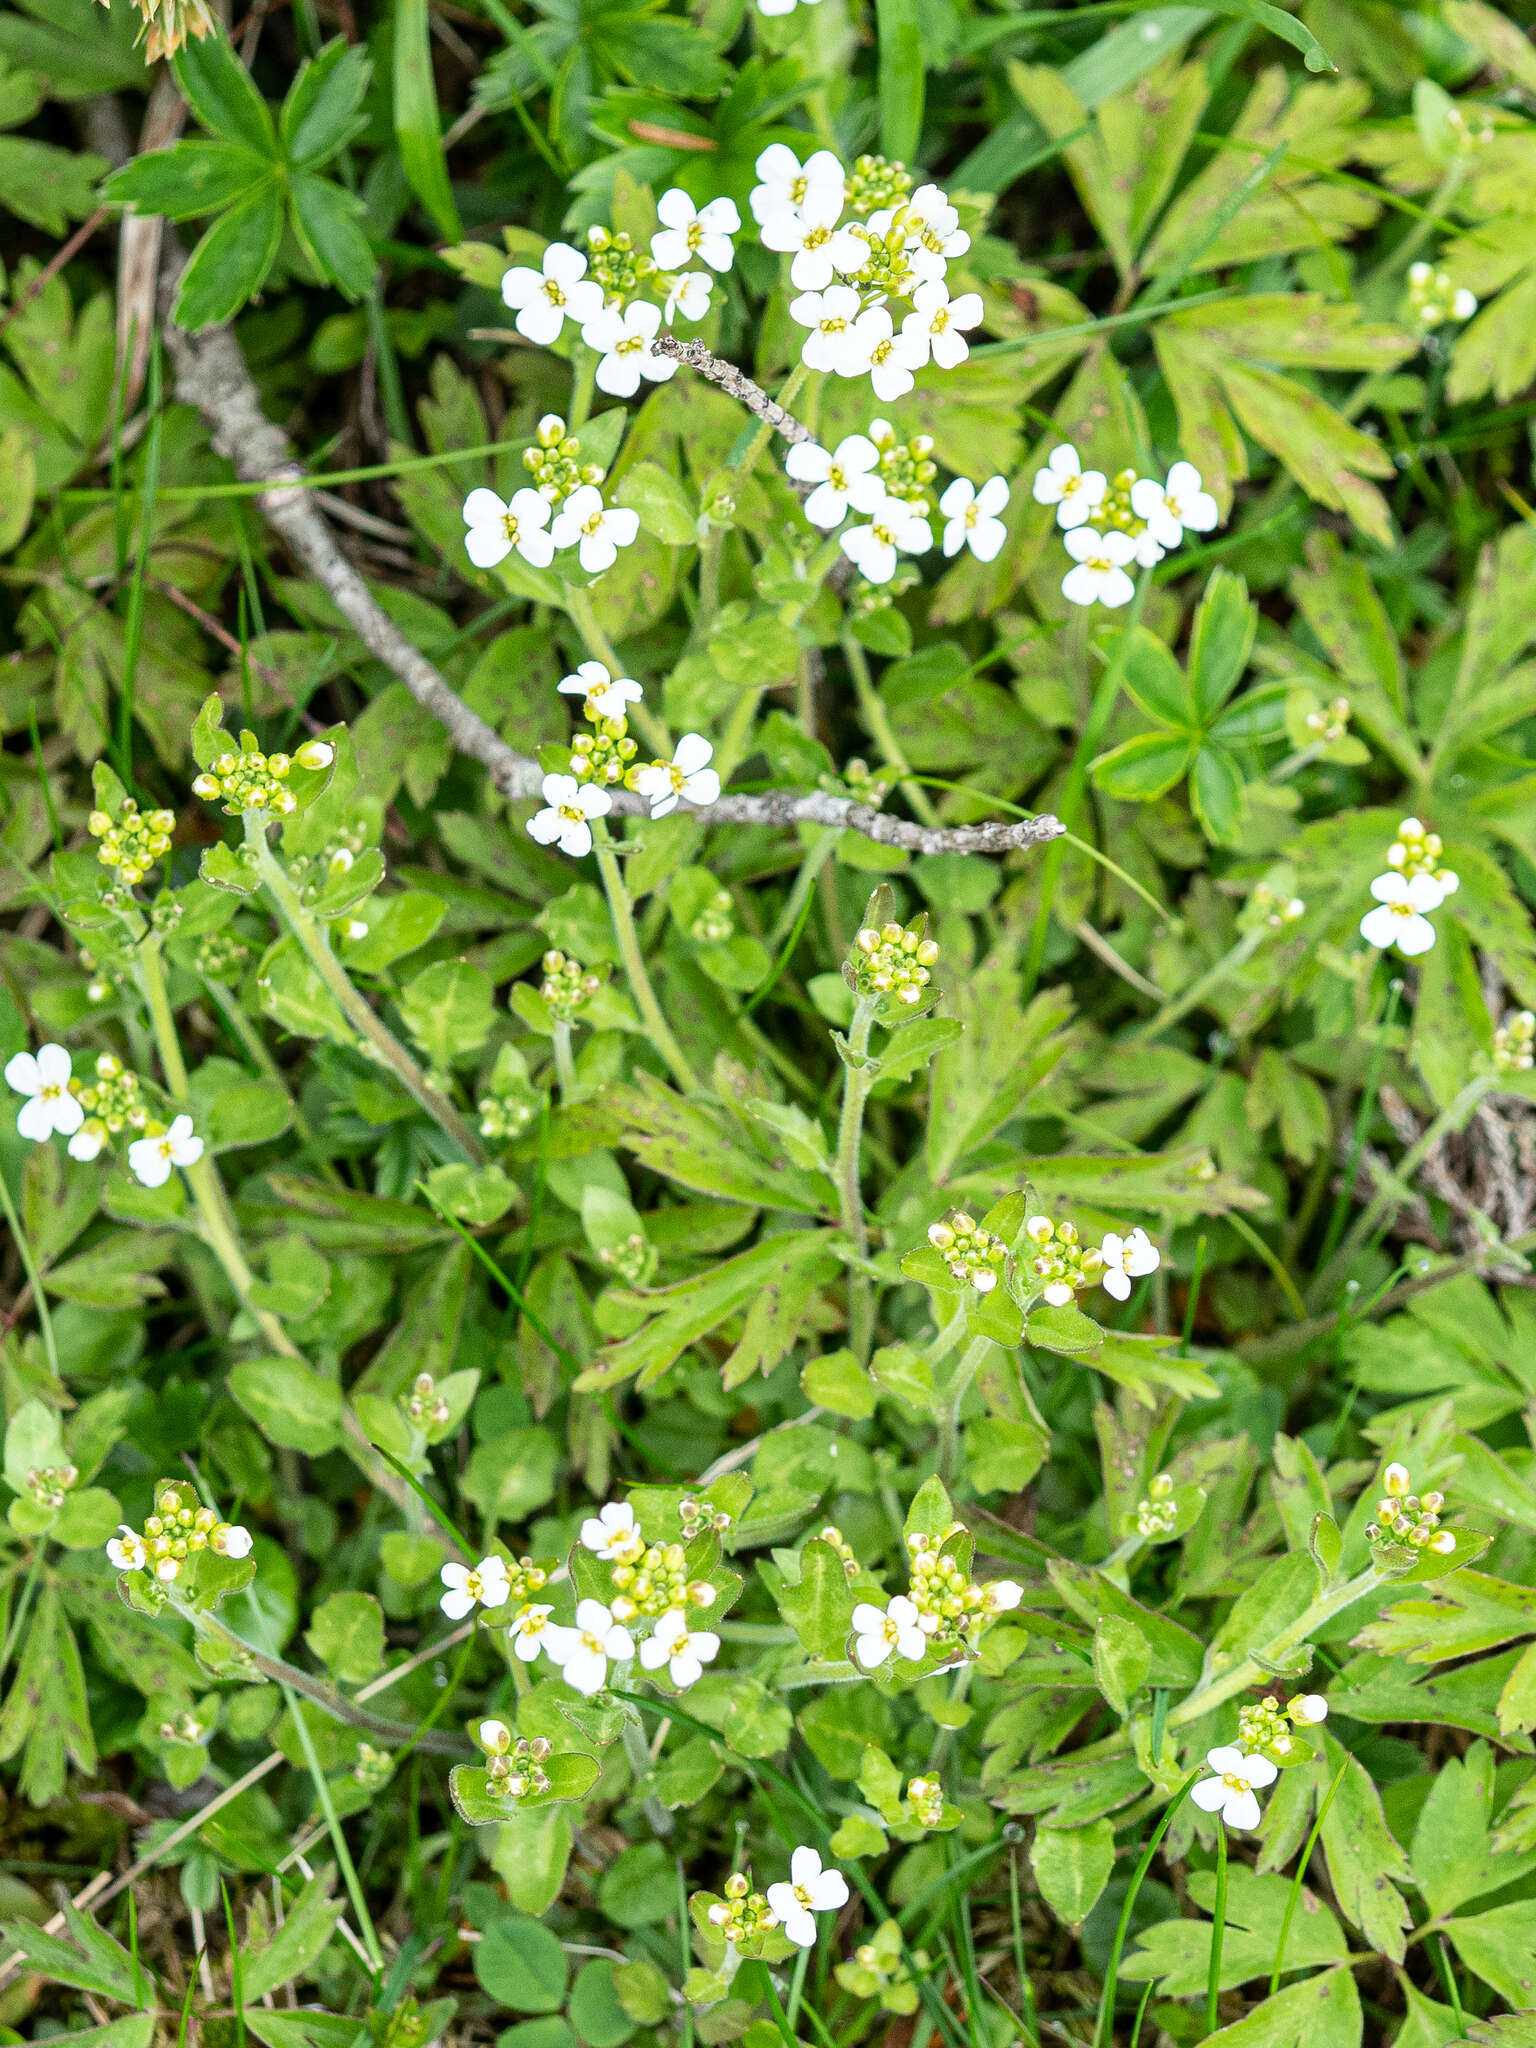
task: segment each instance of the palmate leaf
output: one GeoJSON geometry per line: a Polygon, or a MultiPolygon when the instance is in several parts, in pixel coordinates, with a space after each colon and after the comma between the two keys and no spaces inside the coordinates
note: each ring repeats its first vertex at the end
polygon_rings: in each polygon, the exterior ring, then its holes
{"type": "Polygon", "coordinates": [[[253,190],[222,214],[200,241],[183,274],[175,308],[176,324],[194,332],[226,322],[260,289],[270,271],[281,239],[284,211],[280,188],[275,179],[253,190]]]}
{"type": "Polygon", "coordinates": [[[46,1805],[64,1790],[67,1759],[86,1774],[96,1769],[96,1749],[86,1697],[84,1674],[74,1635],[64,1617],[57,1588],[46,1582],[39,1593],[10,1692],[0,1710],[0,1762],[23,1752],[19,1789],[34,1807],[46,1805]]]}

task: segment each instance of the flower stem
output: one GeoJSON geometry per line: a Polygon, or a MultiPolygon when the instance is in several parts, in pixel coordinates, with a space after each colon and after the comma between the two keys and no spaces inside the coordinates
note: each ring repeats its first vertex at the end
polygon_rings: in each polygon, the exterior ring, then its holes
{"type": "Polygon", "coordinates": [[[562,1102],[571,1102],[578,1085],[572,1054],[572,1032],[570,1022],[563,1018],[553,1018],[552,1023],[552,1041],[555,1069],[562,1102]]]}
{"type": "Polygon", "coordinates": [[[53,1378],[62,1384],[62,1376],[53,1327],[39,1269],[16,1209],[3,1169],[0,1169],[0,1200],[30,1286],[45,1350],[53,1378]]]}
{"type": "Polygon", "coordinates": [[[1206,2015],[1206,2033],[1209,2037],[1217,2031],[1220,1978],[1226,1923],[1228,1864],[1226,1826],[1219,1814],[1216,1821],[1217,1840],[1216,1887],[1213,1909],[1212,1940],[1207,1990],[1206,2015]]]}
{"type": "Polygon", "coordinates": [[[569,409],[568,424],[570,430],[576,433],[586,422],[590,413],[599,358],[598,353],[579,342],[574,351],[575,357],[572,392],[569,409]]]}
{"type": "Polygon", "coordinates": [[[245,813],[246,846],[254,852],[258,874],[277,905],[284,921],[348,1020],[414,1099],[474,1164],[484,1163],[481,1143],[453,1105],[434,1088],[421,1068],[359,993],[330,948],[328,938],[302,902],[290,878],[267,844],[267,822],[258,813],[245,813]]]}
{"type": "MultiPolygon", "coordinates": [[[[625,673],[623,661],[603,631],[596,617],[589,590],[585,588],[568,588],[565,604],[566,612],[577,630],[589,654],[605,666],[612,677],[620,677],[625,673]]],[[[671,754],[671,739],[665,722],[641,702],[629,706],[626,715],[642,734],[648,744],[660,754],[671,754]]]]}
{"type": "Polygon", "coordinates": [[[937,825],[938,814],[928,795],[915,780],[885,706],[873,685],[865,651],[849,632],[841,636],[842,651],[853,679],[862,717],[886,764],[900,779],[901,792],[918,818],[925,824],[937,825]]]}
{"type": "Polygon", "coordinates": [[[959,1418],[965,1395],[992,1342],[988,1337],[975,1337],[952,1370],[944,1387],[937,1412],[938,1432],[938,1475],[947,1487],[952,1483],[957,1459],[959,1418]]]}
{"type": "Polygon", "coordinates": [[[1302,1853],[1291,1887],[1281,1925],[1269,1987],[1269,1996],[1273,1997],[1278,1989],[1291,1926],[1310,1859],[1328,1812],[1348,1770],[1349,1760],[1348,1755],[1339,1768],[1320,1807],[1302,1853]]]}
{"type": "MultiPolygon", "coordinates": [[[[638,1714],[632,1708],[626,1709],[622,1729],[622,1742],[637,1790],[651,1773],[653,1766],[651,1755],[638,1714]]],[[[644,1795],[643,1808],[646,1818],[657,1836],[664,1839],[674,1832],[675,1824],[671,1812],[654,1793],[644,1795]]]]}
{"type": "Polygon", "coordinates": [[[348,1894],[351,1901],[369,1963],[376,1977],[383,1976],[384,1962],[376,1932],[336,1810],[329,1785],[318,1759],[310,1730],[292,1690],[284,1684],[282,1690],[306,1760],[348,1894]]]}
{"type": "Polygon", "coordinates": [[[679,1088],[686,1094],[698,1094],[700,1085],[662,1012],[645,965],[633,919],[632,908],[619,863],[601,819],[594,822],[594,849],[621,955],[634,997],[653,1043],[669,1067],[679,1088]]]}
{"type": "MultiPolygon", "coordinates": [[[[862,996],[856,1002],[844,1057],[844,1081],[836,1157],[836,1174],[841,1222],[860,1260],[868,1258],[869,1242],[861,1189],[860,1154],[864,1108],[874,1080],[867,1049],[877,1005],[862,996]]],[[[873,1335],[873,1290],[869,1275],[855,1271],[849,1276],[849,1343],[860,1365],[867,1363],[873,1335]]]]}

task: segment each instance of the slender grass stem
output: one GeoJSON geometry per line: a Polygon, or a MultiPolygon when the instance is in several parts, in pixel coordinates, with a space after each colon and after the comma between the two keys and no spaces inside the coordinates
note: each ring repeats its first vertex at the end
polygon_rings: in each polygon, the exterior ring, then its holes
{"type": "Polygon", "coordinates": [[[321,1767],[305,1717],[291,1689],[285,1684],[282,1688],[291,1719],[299,1738],[349,1897],[358,1922],[358,1929],[370,1966],[377,1976],[383,1974],[384,1962],[371,1916],[332,1797],[329,1784],[321,1767]]]}
{"type": "MultiPolygon", "coordinates": [[[[863,1113],[873,1079],[869,1069],[868,1045],[877,1005],[862,996],[856,1002],[848,1036],[836,1157],[836,1176],[841,1223],[861,1261],[868,1258],[869,1241],[862,1196],[860,1158],[863,1113]]],[[[849,1344],[861,1364],[867,1362],[873,1335],[873,1286],[868,1274],[856,1271],[849,1274],[849,1344]]]]}
{"type": "Polygon", "coordinates": [[[594,822],[594,848],[616,938],[633,995],[656,1050],[661,1054],[682,1093],[689,1095],[700,1093],[700,1084],[661,1009],[646,967],[634,922],[632,906],[619,863],[601,819],[594,822]]]}
{"type": "Polygon", "coordinates": [[[1124,1899],[1109,1958],[1093,2038],[1095,2048],[1107,2048],[1112,2036],[1119,1967],[1128,1935],[1135,1902],[1154,1856],[1176,1813],[1201,1774],[1196,1770],[1185,1779],[1152,1833],[1135,1868],[1124,1899]]]}
{"type": "Polygon", "coordinates": [[[1269,1994],[1272,1998],[1278,1989],[1291,1927],[1300,1898],[1306,1871],[1328,1812],[1348,1770],[1349,1760],[1347,1756],[1339,1768],[1320,1806],[1312,1828],[1308,1836],[1291,1885],[1277,1943],[1275,1960],[1269,1983],[1269,1994]]]}
{"type": "Polygon", "coordinates": [[[1217,2032],[1221,1965],[1226,1926],[1228,1871],[1228,1858],[1226,1826],[1219,1814],[1216,1821],[1217,1843],[1216,1888],[1213,1910],[1212,1939],[1206,2002],[1206,2035],[1217,2032]]]}
{"type": "Polygon", "coordinates": [[[0,1167],[0,1200],[29,1285],[52,1378],[61,1385],[63,1378],[54,1330],[39,1267],[18,1212],[4,1172],[0,1167]]]}

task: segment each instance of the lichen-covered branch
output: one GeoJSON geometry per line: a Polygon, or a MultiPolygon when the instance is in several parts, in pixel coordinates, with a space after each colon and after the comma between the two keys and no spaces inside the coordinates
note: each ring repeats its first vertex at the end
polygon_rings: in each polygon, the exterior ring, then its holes
{"type": "Polygon", "coordinates": [[[700,341],[680,339],[670,333],[661,333],[652,342],[653,353],[670,357],[691,368],[718,386],[791,443],[804,443],[814,440],[812,432],[734,364],[717,356],[700,341]]]}
{"type": "MultiPolygon", "coordinates": [[[[169,320],[169,305],[185,257],[168,242],[161,275],[162,322],[179,398],[201,413],[216,447],[244,481],[268,481],[255,503],[294,556],[319,583],[366,647],[447,730],[457,750],[480,763],[505,796],[524,800],[540,794],[543,772],[538,763],[514,750],[468,706],[377,604],[360,574],[339,547],[314,493],[298,484],[304,474],[286,434],[266,416],[237,341],[227,328],[190,336],[169,320]]],[[[881,844],[919,853],[997,853],[1045,844],[1063,830],[1054,816],[944,828],[917,824],[836,794],[786,791],[724,796],[706,813],[712,823],[793,827],[803,823],[850,830],[881,844]]],[[[792,441],[810,439],[809,432],[740,372],[694,342],[677,342],[667,350],[707,375],[792,441]]],[[[645,800],[622,789],[613,793],[617,815],[643,814],[645,800]]]]}

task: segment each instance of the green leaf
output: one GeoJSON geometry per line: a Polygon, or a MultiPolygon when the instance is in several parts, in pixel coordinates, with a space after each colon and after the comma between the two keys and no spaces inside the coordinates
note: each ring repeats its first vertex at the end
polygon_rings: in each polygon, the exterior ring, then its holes
{"type": "Polygon", "coordinates": [[[189,140],[133,158],[104,182],[103,197],[115,203],[134,206],[141,214],[159,214],[176,222],[223,209],[272,179],[271,159],[236,143],[189,140]]]}
{"type": "Polygon", "coordinates": [[[100,158],[28,138],[0,135],[0,205],[50,236],[64,236],[71,220],[89,215],[97,201],[97,182],[107,167],[100,158]]]}
{"type": "Polygon", "coordinates": [[[866,1420],[875,1412],[878,1390],[869,1373],[859,1365],[852,1352],[845,1349],[808,1360],[801,1370],[800,1382],[807,1399],[833,1413],[857,1420],[866,1420]]]}
{"type": "Polygon", "coordinates": [[[282,1924],[254,1954],[249,1944],[243,1949],[241,1961],[241,1988],[243,1996],[255,2003],[308,1972],[329,1943],[344,1902],[328,1896],[334,1871],[328,1866],[317,1871],[287,1908],[282,1924]]]}
{"type": "Polygon", "coordinates": [[[546,2013],[559,2011],[565,2000],[568,1977],[567,1959],[558,1937],[549,1928],[523,1915],[502,1914],[490,1921],[474,1951],[474,1973],[482,1989],[499,2005],[521,2013],[546,2013]]]}
{"type": "Polygon", "coordinates": [[[1445,1929],[1463,1963],[1513,2007],[1529,2009],[1536,1994],[1536,1900],[1523,1900],[1466,1919],[1452,1918],[1445,1929]]]}
{"type": "Polygon", "coordinates": [[[1195,754],[1195,742],[1179,735],[1156,732],[1139,735],[1094,760],[1091,771],[1095,785],[1117,801],[1148,802],[1164,796],[1185,775],[1195,754]]]}
{"type": "Polygon", "coordinates": [[[1093,1655],[1095,1677],[1107,1701],[1123,1721],[1129,1714],[1131,1702],[1147,1681],[1152,1665],[1152,1649],[1146,1637],[1132,1620],[1110,1613],[1100,1617],[1095,1629],[1093,1655]]]}
{"type": "Polygon", "coordinates": [[[332,1594],[316,1608],[304,1640],[342,1685],[363,1684],[383,1667],[384,1625],[383,1612],[374,1596],[364,1592],[344,1591],[332,1594]]]}
{"type": "Polygon", "coordinates": [[[283,226],[283,208],[280,189],[275,180],[251,192],[226,211],[204,235],[182,275],[174,316],[178,325],[194,333],[229,321],[264,284],[277,253],[283,226]]]}
{"type": "Polygon", "coordinates": [[[637,2030],[638,2024],[621,2001],[615,1982],[615,1965],[607,1959],[594,1959],[582,1967],[571,1990],[568,2007],[569,2016],[579,2039],[588,2048],[622,2048],[637,2030]]]}
{"type": "MultiPolygon", "coordinates": [[[[38,1594],[9,1694],[0,1710],[0,1762],[23,1752],[19,1784],[22,1795],[32,1806],[44,1806],[61,1796],[66,1780],[66,1758],[87,1775],[96,1769],[96,1752],[78,1646],[62,1612],[56,1587],[45,1582],[38,1594]]],[[[121,1998],[120,1989],[106,1995],[121,1998]]]]}
{"type": "Polygon", "coordinates": [[[780,1612],[795,1631],[808,1658],[831,1663],[844,1659],[855,1599],[840,1555],[831,1545],[817,1538],[806,1544],[799,1553],[800,1575],[798,1582],[786,1582],[777,1595],[780,1612]]]}
{"type": "Polygon", "coordinates": [[[229,1392],[273,1444],[317,1455],[334,1448],[342,1439],[343,1397],[339,1386],[297,1359],[276,1357],[238,1361],[229,1372],[229,1392]]]}
{"type": "Polygon", "coordinates": [[[906,163],[917,156],[923,125],[925,73],[919,0],[876,0],[875,20],[878,57],[878,89],[880,152],[890,159],[906,163]]]}
{"type": "Polygon", "coordinates": [[[457,243],[463,241],[463,230],[451,189],[435,89],[427,0],[399,0],[394,23],[393,89],[395,132],[407,181],[446,241],[457,243]]]}
{"type": "Polygon", "coordinates": [[[1411,1915],[1395,1884],[1411,1877],[1409,1864],[1385,1821],[1379,1793],[1366,1767],[1330,1737],[1325,1737],[1325,1761],[1312,1767],[1319,1788],[1343,1768],[1344,1773],[1323,1821],[1321,1841],[1333,1890],[1341,1910],[1379,1951],[1397,1961],[1404,1953],[1404,1929],[1411,1925],[1411,1915]]]}
{"type": "Polygon", "coordinates": [[[1124,680],[1127,693],[1150,718],[1177,731],[1191,731],[1203,721],[1188,679],[1167,646],[1146,628],[1139,625],[1132,630],[1125,661],[1124,680]]]}
{"type": "Polygon", "coordinates": [[[373,70],[363,44],[349,45],[339,36],[323,47],[315,57],[304,61],[284,100],[279,119],[279,134],[290,163],[297,169],[312,169],[328,160],[366,124],[361,108],[373,70]]]}
{"type": "Polygon", "coordinates": [[[1207,0],[1213,12],[1250,21],[1266,29],[1302,53],[1306,69],[1312,72],[1334,71],[1338,68],[1310,29],[1293,15],[1268,0],[1207,0]]]}
{"type": "Polygon", "coordinates": [[[1236,687],[1246,669],[1256,633],[1258,608],[1249,603],[1244,579],[1218,567],[1212,574],[1195,614],[1189,653],[1189,687],[1199,724],[1208,726],[1236,687]]]}
{"type": "Polygon", "coordinates": [[[1229,844],[1236,838],[1243,816],[1245,780],[1232,755],[1209,744],[1200,748],[1194,760],[1189,787],[1192,808],[1207,837],[1215,844],[1229,844]]]}
{"type": "Polygon", "coordinates": [[[213,135],[226,142],[238,144],[270,161],[277,156],[277,133],[270,110],[223,32],[216,31],[200,38],[188,38],[172,62],[179,88],[196,118],[213,135]]]}
{"type": "Polygon", "coordinates": [[[445,1070],[481,1046],[490,1032],[494,1008],[494,986],[483,970],[462,960],[438,962],[416,974],[399,995],[399,1007],[408,1031],[435,1068],[445,1070]]]}
{"type": "MultiPolygon", "coordinates": [[[[335,998],[301,948],[298,938],[290,935],[276,941],[261,960],[256,975],[258,997],[263,1011],[285,1031],[312,1038],[327,1038],[342,1045],[353,1046],[356,1035],[335,998]]],[[[213,875],[205,876],[218,885],[213,875]]]]}
{"type": "Polygon", "coordinates": [[[653,461],[640,461],[626,471],[614,495],[614,502],[637,511],[643,529],[667,545],[682,547],[698,544],[698,507],[687,489],[676,477],[653,461]]]}
{"type": "Polygon", "coordinates": [[[293,224],[298,238],[322,279],[338,286],[349,297],[357,301],[368,294],[378,269],[363,226],[364,209],[360,199],[329,179],[307,172],[294,176],[290,185],[293,224]]]}
{"type": "Polygon", "coordinates": [[[1042,1896],[1058,1917],[1073,1927],[1080,1926],[1101,1896],[1113,1867],[1115,1852],[1113,1825],[1105,1818],[1080,1827],[1039,1826],[1030,1853],[1030,1864],[1042,1896]]]}

